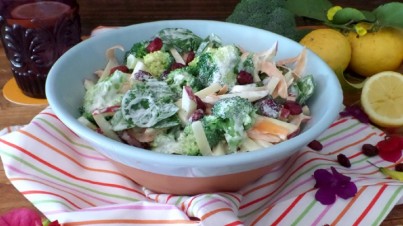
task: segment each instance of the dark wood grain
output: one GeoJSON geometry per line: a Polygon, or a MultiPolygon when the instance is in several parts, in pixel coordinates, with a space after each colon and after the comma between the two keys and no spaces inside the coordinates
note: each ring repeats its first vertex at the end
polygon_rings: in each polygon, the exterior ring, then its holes
{"type": "MultiPolygon", "coordinates": [[[[145,1],[131,0],[112,1],[110,0],[79,0],[83,35],[89,35],[91,30],[100,25],[109,26],[122,26],[144,22],[171,19],[198,19],[225,20],[230,14],[239,0],[202,0],[198,1],[192,0],[143,0],[145,1]]],[[[44,108],[44,106],[29,107],[10,103],[0,94],[0,129],[7,126],[28,124],[30,120],[44,108]]],[[[35,207],[22,196],[12,185],[9,181],[6,176],[0,160],[0,215],[15,208],[22,207],[27,207],[35,209],[35,207]]],[[[392,1],[386,0],[339,0],[331,2],[338,5],[359,7],[358,8],[370,10],[381,4],[392,1]]],[[[12,77],[9,64],[5,56],[3,48],[0,43],[0,82],[1,92],[5,83],[12,77]]],[[[384,226],[388,226],[403,225],[403,205],[399,205],[393,209],[382,224],[384,226]]],[[[359,92],[346,93],[345,104],[350,104],[356,102],[359,98],[359,92]]]]}
{"type": "Polygon", "coordinates": [[[186,1],[170,0],[138,1],[124,0],[125,1],[95,0],[79,0],[80,8],[80,13],[83,26],[82,29],[84,34],[89,34],[92,29],[99,25],[114,26],[122,26],[151,21],[175,19],[197,19],[220,20],[225,20],[230,14],[238,2],[237,0],[213,0],[195,1],[190,0],[186,1]]]}
{"type": "MultiPolygon", "coordinates": [[[[82,30],[84,35],[88,35],[92,30],[99,25],[112,26],[124,26],[139,23],[159,20],[180,19],[197,19],[220,20],[225,20],[231,13],[239,1],[237,0],[206,0],[202,1],[190,0],[151,0],[147,1],[131,0],[78,0],[80,7],[80,12],[82,23],[82,30]]],[[[371,10],[380,5],[389,2],[393,0],[333,0],[333,5],[349,6],[356,7],[365,10],[371,10]]]]}

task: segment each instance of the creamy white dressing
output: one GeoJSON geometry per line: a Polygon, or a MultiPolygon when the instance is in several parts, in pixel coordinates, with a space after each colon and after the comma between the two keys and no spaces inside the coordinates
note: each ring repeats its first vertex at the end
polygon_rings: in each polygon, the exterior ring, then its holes
{"type": "Polygon", "coordinates": [[[120,91],[124,84],[128,82],[128,75],[124,73],[119,71],[115,71],[110,78],[104,80],[99,82],[92,87],[87,91],[86,96],[85,107],[87,111],[92,112],[96,110],[100,110],[108,108],[108,107],[120,105],[121,97],[122,99],[123,93],[120,91]]]}

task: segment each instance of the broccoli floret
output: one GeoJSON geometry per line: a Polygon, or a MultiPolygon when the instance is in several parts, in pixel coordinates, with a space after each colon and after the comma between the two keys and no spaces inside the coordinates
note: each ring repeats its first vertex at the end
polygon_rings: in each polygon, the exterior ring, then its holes
{"type": "MultiPolygon", "coordinates": [[[[169,148],[171,152],[184,155],[190,155],[195,156],[202,155],[192,128],[192,123],[186,125],[184,129],[180,133],[175,136],[171,135],[162,137],[156,137],[159,138],[155,141],[153,141],[152,147],[157,147],[162,144],[165,148],[158,148],[162,150],[169,148]],[[174,138],[177,137],[177,139],[174,138]]],[[[221,140],[224,140],[224,132],[222,127],[226,124],[222,122],[223,120],[216,116],[208,115],[203,118],[202,121],[203,128],[210,147],[212,148],[216,146],[221,140]]]]}
{"type": "Polygon", "coordinates": [[[180,144],[177,140],[176,134],[174,133],[159,133],[155,138],[150,144],[150,149],[154,151],[162,153],[175,154],[181,154],[181,149],[180,144]]]}
{"type": "Polygon", "coordinates": [[[184,129],[182,133],[179,136],[178,140],[180,148],[181,154],[186,155],[196,156],[201,155],[200,150],[197,143],[195,136],[192,129],[191,124],[188,124],[184,129]]]}
{"type": "Polygon", "coordinates": [[[253,75],[254,74],[256,69],[254,63],[253,57],[254,55],[253,53],[249,53],[246,57],[243,58],[242,57],[238,66],[238,72],[241,71],[245,71],[253,75]]]}
{"type": "Polygon", "coordinates": [[[214,48],[201,54],[200,56],[196,57],[194,61],[189,64],[193,71],[198,74],[198,78],[203,86],[207,87],[214,83],[217,83],[231,87],[235,85],[237,81],[237,76],[236,72],[240,59],[241,53],[238,47],[234,45],[227,45],[214,49],[214,48]]]}
{"type": "Polygon", "coordinates": [[[126,52],[125,57],[125,63],[126,61],[126,60],[129,55],[133,55],[134,57],[139,59],[144,57],[148,52],[147,49],[146,49],[149,43],[149,41],[141,41],[143,42],[134,43],[129,51],[126,52]]]}
{"type": "Polygon", "coordinates": [[[224,135],[229,147],[230,152],[236,152],[238,148],[245,136],[245,131],[250,128],[253,124],[255,120],[256,116],[256,108],[247,99],[237,96],[234,97],[222,99],[216,102],[211,110],[213,115],[222,119],[223,119],[223,125],[224,135]]]}
{"type": "Polygon", "coordinates": [[[222,41],[220,37],[214,34],[211,34],[203,40],[200,44],[197,50],[196,51],[195,55],[198,56],[202,53],[206,51],[210,48],[217,48],[223,46],[222,41]]]}
{"type": "Polygon", "coordinates": [[[207,115],[201,119],[202,123],[206,137],[211,148],[215,147],[221,140],[224,140],[224,132],[223,125],[226,125],[223,123],[223,119],[220,118],[216,116],[211,115],[207,115]]]}
{"type": "Polygon", "coordinates": [[[203,87],[201,83],[193,74],[188,71],[190,71],[189,67],[184,67],[171,71],[167,76],[166,82],[170,87],[178,96],[182,95],[182,92],[183,86],[190,86],[194,92],[196,92],[202,89],[203,87]]]}
{"type": "Polygon", "coordinates": [[[164,47],[167,51],[171,48],[175,48],[179,53],[182,53],[196,50],[202,41],[202,38],[196,35],[191,31],[187,29],[181,28],[167,28],[162,30],[158,33],[158,37],[162,40],[164,44],[163,49],[164,47]]]}
{"type": "Polygon", "coordinates": [[[231,15],[225,20],[229,22],[251,26],[267,30],[287,37],[294,40],[298,40],[303,36],[302,32],[296,29],[295,15],[290,11],[286,7],[286,0],[241,0],[236,6],[231,15]]]}
{"type": "Polygon", "coordinates": [[[174,102],[175,95],[166,83],[165,81],[159,81],[152,78],[141,83],[135,83],[131,90],[127,91],[124,95],[121,102],[121,109],[124,119],[131,125],[143,128],[154,127],[162,128],[168,126],[166,125],[174,126],[176,121],[176,126],[180,122],[171,117],[175,115],[179,109],[174,102]]]}
{"type": "Polygon", "coordinates": [[[143,59],[148,72],[157,78],[160,78],[163,73],[170,67],[173,61],[172,57],[169,53],[161,51],[155,51],[145,55],[143,59]]]}
{"type": "Polygon", "coordinates": [[[300,105],[305,105],[307,100],[312,96],[316,87],[316,84],[312,75],[307,75],[297,80],[294,84],[296,84],[297,87],[296,88],[294,85],[291,87],[299,89],[298,90],[297,101],[300,105]]]}
{"type": "Polygon", "coordinates": [[[87,114],[86,115],[90,114],[95,110],[99,110],[114,106],[119,106],[123,95],[122,89],[130,83],[127,74],[124,73],[118,70],[117,70],[111,75],[106,77],[102,80],[100,80],[93,86],[89,88],[85,94],[84,98],[83,109],[87,114]]]}

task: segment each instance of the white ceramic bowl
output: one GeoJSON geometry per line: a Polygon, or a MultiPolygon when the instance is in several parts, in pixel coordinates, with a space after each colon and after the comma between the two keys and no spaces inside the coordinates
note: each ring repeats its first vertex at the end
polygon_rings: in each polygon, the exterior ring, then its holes
{"type": "Polygon", "coordinates": [[[93,144],[101,153],[109,158],[124,173],[138,183],[157,192],[176,194],[194,194],[206,192],[227,191],[235,191],[264,175],[281,161],[297,152],[301,148],[319,136],[336,118],[342,103],[342,91],[336,76],[330,68],[317,56],[309,51],[306,72],[313,75],[317,83],[317,90],[308,103],[312,113],[312,118],[304,127],[299,135],[287,141],[266,149],[245,153],[222,156],[186,156],[163,154],[141,149],[118,142],[92,131],[78,122],[79,109],[82,104],[84,92],[83,80],[92,76],[94,71],[104,68],[106,64],[105,50],[114,45],[122,45],[128,50],[133,43],[149,39],[163,28],[188,28],[201,37],[205,37],[214,32],[227,44],[235,43],[248,50],[256,52],[268,49],[277,40],[279,45],[278,59],[295,56],[300,53],[303,47],[298,43],[286,38],[267,31],[240,25],[215,21],[191,20],[173,20],[171,21],[160,21],[133,25],[106,32],[81,42],[63,55],[52,68],[48,76],[46,86],[46,93],[50,106],[63,123],[84,139],[93,144]]]}

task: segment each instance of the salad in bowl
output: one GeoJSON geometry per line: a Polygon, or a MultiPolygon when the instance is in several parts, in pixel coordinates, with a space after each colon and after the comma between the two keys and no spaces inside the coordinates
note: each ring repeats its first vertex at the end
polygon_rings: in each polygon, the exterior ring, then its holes
{"type": "Polygon", "coordinates": [[[279,47],[278,41],[265,51],[253,52],[234,43],[228,44],[223,42],[219,36],[212,33],[205,37],[200,37],[187,28],[174,27],[162,29],[153,36],[146,40],[134,42],[127,51],[121,45],[112,46],[106,51],[107,61],[106,67],[96,72],[96,79],[85,79],[85,93],[80,111],[79,121],[86,126],[110,138],[126,144],[156,152],[179,155],[206,156],[224,155],[248,152],[270,147],[296,136],[307,121],[311,119],[310,109],[307,102],[314,93],[316,86],[314,75],[305,73],[308,50],[304,49],[294,56],[281,59],[276,58],[279,47]],[[123,52],[121,60],[116,57],[116,52],[123,52]]]}

